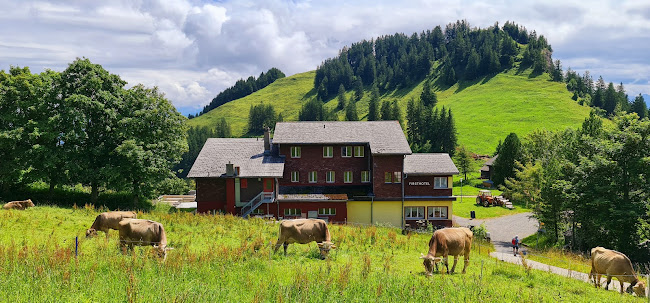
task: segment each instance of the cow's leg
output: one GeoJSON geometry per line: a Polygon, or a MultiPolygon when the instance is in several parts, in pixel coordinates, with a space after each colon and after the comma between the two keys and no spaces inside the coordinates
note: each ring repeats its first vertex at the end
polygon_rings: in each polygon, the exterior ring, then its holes
{"type": "Polygon", "coordinates": [[[286,257],[287,254],[287,248],[289,244],[285,242],[283,245],[284,249],[284,253],[286,257]]]}
{"type": "Polygon", "coordinates": [[[283,243],[279,240],[278,240],[275,246],[274,250],[274,254],[278,252],[277,251],[279,248],[283,243]]]}
{"type": "Polygon", "coordinates": [[[444,255],[443,256],[443,261],[446,268],[448,274],[450,273],[448,265],[448,255],[446,254],[444,255]]]}
{"type": "Polygon", "coordinates": [[[619,279],[620,287],[620,293],[623,294],[624,288],[624,283],[623,281],[619,279]]]}
{"type": "Polygon", "coordinates": [[[612,278],[609,274],[607,277],[605,290],[608,290],[608,287],[611,281],[612,278]]]}
{"type": "Polygon", "coordinates": [[[464,266],[462,272],[464,274],[466,273],[466,269],[469,263],[469,253],[465,253],[464,258],[464,266]]]}
{"type": "Polygon", "coordinates": [[[602,284],[601,279],[602,275],[598,273],[597,272],[595,279],[595,283],[597,288],[603,287],[602,286],[602,284]]]}
{"type": "Polygon", "coordinates": [[[454,256],[454,261],[451,271],[451,273],[454,273],[455,271],[456,263],[457,265],[458,256],[454,256]]]}

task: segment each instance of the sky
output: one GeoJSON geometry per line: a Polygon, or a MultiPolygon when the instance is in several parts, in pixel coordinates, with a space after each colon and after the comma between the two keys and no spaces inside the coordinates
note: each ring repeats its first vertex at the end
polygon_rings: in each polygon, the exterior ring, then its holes
{"type": "Polygon", "coordinates": [[[570,67],[582,74],[587,69],[596,80],[601,74],[606,82],[623,83],[630,96],[650,93],[650,1],[570,1],[566,0],[526,1],[473,1],[469,0],[417,1],[273,1],[134,0],[130,1],[94,1],[76,0],[62,1],[0,0],[0,70],[7,70],[12,66],[27,66],[35,73],[48,69],[63,71],[76,57],[86,57],[129,82],[129,86],[141,83],[149,87],[158,86],[182,114],[196,113],[221,91],[235,83],[238,79],[256,76],[272,67],[277,67],[288,75],[314,70],[324,59],[336,56],[341,48],[361,40],[396,33],[411,34],[464,19],[474,27],[486,27],[509,20],[545,36],[552,46],[554,59],[560,59],[565,70],[570,67]]]}

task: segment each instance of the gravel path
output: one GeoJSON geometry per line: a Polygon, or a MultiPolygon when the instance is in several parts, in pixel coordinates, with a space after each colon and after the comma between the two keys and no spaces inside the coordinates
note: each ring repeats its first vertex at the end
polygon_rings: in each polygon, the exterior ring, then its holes
{"type": "Polygon", "coordinates": [[[470,219],[454,216],[453,217],[454,221],[460,226],[467,226],[471,225],[477,227],[484,223],[485,223],[488,232],[490,232],[491,240],[496,250],[497,251],[507,253],[512,251],[511,239],[516,235],[518,235],[520,240],[535,233],[538,227],[538,221],[534,218],[532,218],[532,213],[527,212],[502,217],[486,219],[470,219]]]}

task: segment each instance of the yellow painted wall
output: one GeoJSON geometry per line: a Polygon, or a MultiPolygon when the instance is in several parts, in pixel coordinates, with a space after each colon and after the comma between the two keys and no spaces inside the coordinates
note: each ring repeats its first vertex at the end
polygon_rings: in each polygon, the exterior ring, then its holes
{"type": "Polygon", "coordinates": [[[448,179],[448,188],[453,188],[453,176],[449,176],[448,179]]]}
{"type": "MultiPolygon", "coordinates": [[[[372,206],[372,218],[374,224],[389,225],[396,227],[401,227],[402,221],[402,216],[401,201],[375,201],[372,206]]],[[[368,201],[351,201],[347,203],[347,208],[348,222],[352,223],[369,224],[371,221],[371,203],[368,201]]],[[[448,219],[452,219],[453,209],[453,205],[452,201],[405,201],[404,206],[448,206],[448,219]]]]}
{"type": "Polygon", "coordinates": [[[402,222],[401,218],[402,216],[401,201],[375,201],[373,208],[373,219],[375,224],[379,224],[387,226],[400,227],[402,226],[402,222]]]}
{"type": "Polygon", "coordinates": [[[371,202],[361,201],[351,201],[347,203],[347,222],[352,223],[367,224],[371,224],[371,215],[370,208],[371,202]]]}

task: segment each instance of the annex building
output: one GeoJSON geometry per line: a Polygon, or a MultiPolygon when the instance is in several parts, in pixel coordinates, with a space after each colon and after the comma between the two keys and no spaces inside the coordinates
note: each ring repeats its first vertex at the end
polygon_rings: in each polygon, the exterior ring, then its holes
{"type": "Polygon", "coordinates": [[[208,139],[187,176],[195,179],[197,192],[196,200],[199,213],[217,211],[245,216],[255,215],[282,218],[320,218],[331,222],[344,223],[382,224],[402,227],[425,221],[436,226],[450,226],[453,210],[452,175],[460,173],[447,153],[412,153],[400,124],[396,121],[373,121],[369,122],[278,122],[272,140],[267,130],[263,138],[214,138],[208,139]]]}

